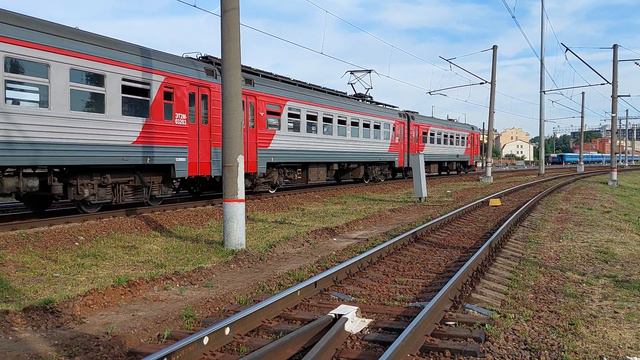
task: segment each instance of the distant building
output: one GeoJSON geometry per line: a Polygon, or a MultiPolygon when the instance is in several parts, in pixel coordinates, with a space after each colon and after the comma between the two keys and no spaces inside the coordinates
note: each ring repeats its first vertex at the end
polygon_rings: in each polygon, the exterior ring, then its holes
{"type": "Polygon", "coordinates": [[[522,158],[526,161],[532,161],[534,154],[534,146],[529,143],[529,142],[521,140],[516,140],[508,142],[501,147],[501,155],[503,158],[509,155],[513,155],[519,158],[522,158]]]}
{"type": "Polygon", "coordinates": [[[508,128],[499,133],[499,134],[496,138],[496,146],[500,149],[502,158],[508,155],[512,155],[527,161],[532,161],[534,154],[534,147],[529,143],[530,139],[529,134],[520,128],[508,128]]]}
{"type": "Polygon", "coordinates": [[[520,140],[528,143],[530,140],[530,135],[521,128],[517,128],[508,128],[499,133],[496,139],[496,145],[501,148],[510,142],[520,140]]]}

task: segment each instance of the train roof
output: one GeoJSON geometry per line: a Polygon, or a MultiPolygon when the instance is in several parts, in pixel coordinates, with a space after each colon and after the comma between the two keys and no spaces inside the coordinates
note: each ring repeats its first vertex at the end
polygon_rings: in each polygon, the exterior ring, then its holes
{"type": "MultiPolygon", "coordinates": [[[[134,65],[168,72],[217,83],[221,82],[220,73],[221,59],[213,56],[205,55],[194,57],[183,57],[64,25],[2,9],[0,9],[0,34],[20,40],[32,42],[115,60],[134,65]]],[[[332,106],[338,106],[349,110],[365,112],[380,116],[395,117],[404,112],[392,105],[365,98],[352,96],[345,92],[298,80],[263,70],[243,65],[244,87],[305,101],[311,101],[332,106]]],[[[475,126],[421,115],[416,112],[405,111],[415,117],[417,122],[475,131],[479,130],[475,126]]]]}

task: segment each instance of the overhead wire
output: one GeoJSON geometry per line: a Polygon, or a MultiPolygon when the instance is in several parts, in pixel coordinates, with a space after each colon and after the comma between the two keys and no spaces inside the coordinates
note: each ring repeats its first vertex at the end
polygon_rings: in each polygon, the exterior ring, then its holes
{"type": "MultiPolygon", "coordinates": [[[[468,77],[461,74],[456,71],[439,65],[390,42],[352,22],[324,7],[311,0],[303,0],[305,1],[318,9],[332,16],[350,26],[368,35],[382,43],[409,56],[421,61],[438,69],[444,72],[451,72],[459,77],[468,81],[472,81],[468,77]]],[[[538,105],[536,103],[510,95],[499,90],[495,91],[501,95],[524,103],[528,103],[534,105],[538,105]]],[[[456,58],[471,56],[491,50],[490,48],[484,50],[459,56],[456,58]]]]}
{"type": "MultiPolygon", "coordinates": [[[[324,52],[321,52],[310,47],[285,38],[283,37],[255,27],[242,22],[239,22],[241,26],[259,33],[302,49],[331,59],[356,68],[364,70],[365,67],[355,63],[324,52]]],[[[375,72],[380,76],[426,92],[430,91],[426,87],[381,73],[375,72]]],[[[177,2],[220,18],[220,14],[210,10],[201,7],[194,3],[190,3],[184,0],[176,0],[177,2]]],[[[487,108],[490,108],[486,105],[479,104],[453,97],[447,96],[457,101],[487,108]]],[[[527,116],[497,109],[495,111],[512,115],[524,118],[528,118],[527,116]]],[[[405,51],[399,48],[398,47],[398,51],[405,51]]],[[[434,66],[438,67],[435,63],[434,66]]]]}
{"type": "MultiPolygon", "coordinates": [[[[546,6],[544,9],[544,14],[546,19],[549,24],[552,33],[555,39],[557,44],[561,47],[562,43],[559,38],[547,11],[546,6]]],[[[565,55],[566,62],[573,71],[577,75],[584,81],[591,86],[591,83],[579,72],[577,70],[565,55]]],[[[559,94],[564,97],[568,99],[577,105],[582,105],[570,97],[568,97],[560,91],[559,94]]],[[[600,116],[600,114],[589,107],[585,105],[585,109],[589,111],[598,116],[600,116]]],[[[606,99],[609,98],[597,89],[595,90],[606,99]]],[[[557,86],[551,77],[552,82],[557,86]]]]}

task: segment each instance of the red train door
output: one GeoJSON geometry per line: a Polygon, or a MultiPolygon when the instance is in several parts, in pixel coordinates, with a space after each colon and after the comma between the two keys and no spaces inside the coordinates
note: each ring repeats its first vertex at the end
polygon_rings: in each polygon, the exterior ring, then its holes
{"type": "Polygon", "coordinates": [[[243,96],[244,120],[244,147],[245,169],[245,173],[257,173],[257,106],[255,96],[243,96]]]}
{"type": "Polygon", "coordinates": [[[407,150],[405,145],[406,143],[406,139],[404,135],[404,123],[396,122],[395,127],[395,140],[398,144],[399,155],[398,159],[399,163],[399,167],[409,166],[405,164],[406,152],[407,150]]]}
{"type": "Polygon", "coordinates": [[[190,85],[188,88],[188,134],[189,138],[188,145],[188,176],[209,176],[211,173],[211,98],[209,88],[190,85]]]}

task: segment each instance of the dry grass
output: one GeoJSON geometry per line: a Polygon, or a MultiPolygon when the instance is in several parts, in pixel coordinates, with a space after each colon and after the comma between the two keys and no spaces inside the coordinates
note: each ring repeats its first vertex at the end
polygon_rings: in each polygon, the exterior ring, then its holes
{"type": "MultiPolygon", "coordinates": [[[[198,227],[178,226],[142,234],[117,232],[84,242],[71,249],[45,249],[27,246],[3,255],[0,261],[3,269],[0,275],[0,309],[18,310],[28,305],[51,304],[82,294],[92,289],[99,289],[113,285],[120,286],[136,279],[148,279],[176,272],[187,272],[200,267],[207,267],[233,258],[235,253],[223,248],[221,221],[213,220],[198,227]]],[[[317,229],[335,227],[382,212],[413,204],[411,188],[384,193],[350,195],[310,201],[308,205],[295,207],[286,211],[249,212],[247,219],[247,251],[261,255],[266,254],[278,243],[295,238],[299,238],[317,229]]],[[[492,189],[473,180],[433,186],[429,186],[429,202],[418,206],[437,206],[442,213],[453,207],[455,195],[471,191],[488,192],[492,189]]],[[[529,180],[528,176],[497,180],[501,183],[508,184],[529,180]]]]}

